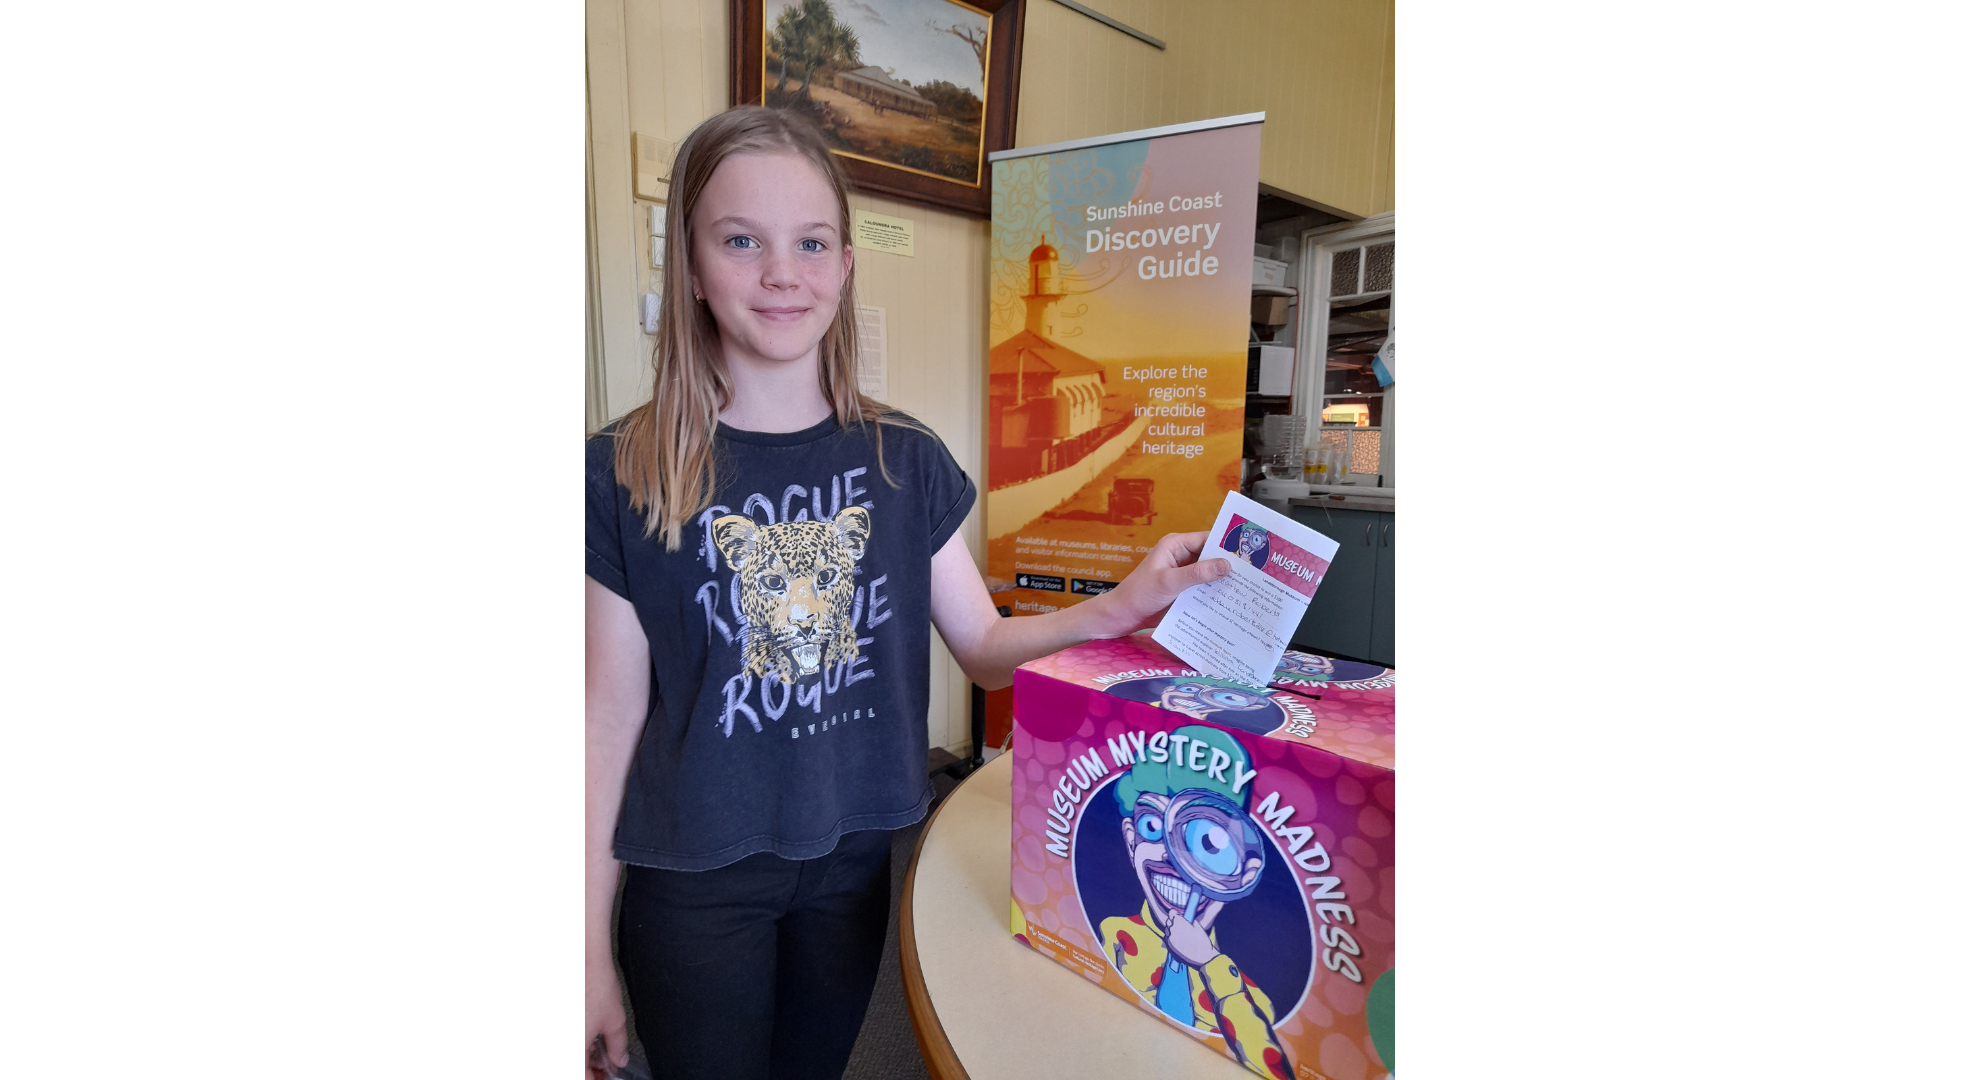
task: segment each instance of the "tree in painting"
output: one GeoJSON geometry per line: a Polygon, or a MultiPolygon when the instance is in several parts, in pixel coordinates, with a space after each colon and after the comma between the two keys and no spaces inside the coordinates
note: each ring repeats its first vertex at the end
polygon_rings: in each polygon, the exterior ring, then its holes
{"type": "Polygon", "coordinates": [[[765,42],[779,61],[776,93],[787,96],[790,68],[795,64],[801,71],[801,84],[795,94],[795,98],[808,103],[812,101],[811,88],[817,73],[860,68],[859,39],[852,29],[839,22],[828,0],[803,0],[802,4],[783,10],[765,42]]]}

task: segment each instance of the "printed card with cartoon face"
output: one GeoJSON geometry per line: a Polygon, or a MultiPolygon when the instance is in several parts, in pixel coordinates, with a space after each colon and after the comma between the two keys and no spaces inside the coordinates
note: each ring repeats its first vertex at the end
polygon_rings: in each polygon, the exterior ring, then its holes
{"type": "Polygon", "coordinates": [[[1231,565],[1225,577],[1190,589],[1179,596],[1153,633],[1153,638],[1199,672],[1261,688],[1266,687],[1340,544],[1237,492],[1228,492],[1199,559],[1220,558],[1231,565]]]}

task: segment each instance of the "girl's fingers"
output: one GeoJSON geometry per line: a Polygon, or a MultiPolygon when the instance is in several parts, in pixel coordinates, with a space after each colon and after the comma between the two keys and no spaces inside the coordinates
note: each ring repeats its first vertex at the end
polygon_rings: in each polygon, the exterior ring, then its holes
{"type": "MultiPolygon", "coordinates": [[[[1199,555],[1207,541],[1208,531],[1182,534],[1170,534],[1168,539],[1174,542],[1179,549],[1178,554],[1186,553],[1192,556],[1199,555]]],[[[1175,560],[1180,563],[1181,559],[1175,560]]]]}
{"type": "Polygon", "coordinates": [[[1173,595],[1178,595],[1186,589],[1213,581],[1225,575],[1228,571],[1228,563],[1222,559],[1210,558],[1174,568],[1168,576],[1173,595]]]}

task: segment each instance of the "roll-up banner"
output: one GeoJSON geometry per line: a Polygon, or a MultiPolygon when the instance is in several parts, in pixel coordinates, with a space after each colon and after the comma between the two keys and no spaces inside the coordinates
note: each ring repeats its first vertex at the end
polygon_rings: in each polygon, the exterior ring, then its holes
{"type": "Polygon", "coordinates": [[[1163,534],[1208,529],[1226,492],[1238,487],[1244,414],[1250,290],[1263,112],[992,154],[987,528],[989,573],[1020,587],[998,597],[1021,613],[1051,611],[1114,588],[1163,534]]]}

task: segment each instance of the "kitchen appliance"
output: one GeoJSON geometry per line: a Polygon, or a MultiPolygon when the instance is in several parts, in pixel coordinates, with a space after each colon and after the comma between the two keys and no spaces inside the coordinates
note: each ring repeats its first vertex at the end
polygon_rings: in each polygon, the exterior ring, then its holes
{"type": "Polygon", "coordinates": [[[1251,497],[1266,506],[1283,514],[1291,515],[1289,500],[1295,497],[1306,497],[1309,493],[1309,485],[1303,480],[1268,477],[1260,478],[1253,486],[1251,497]]]}
{"type": "Polygon", "coordinates": [[[1292,392],[1295,351],[1292,346],[1261,344],[1253,344],[1248,347],[1246,392],[1269,396],[1289,396],[1292,392]]]}

